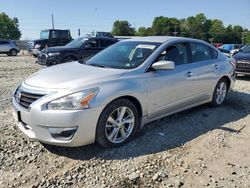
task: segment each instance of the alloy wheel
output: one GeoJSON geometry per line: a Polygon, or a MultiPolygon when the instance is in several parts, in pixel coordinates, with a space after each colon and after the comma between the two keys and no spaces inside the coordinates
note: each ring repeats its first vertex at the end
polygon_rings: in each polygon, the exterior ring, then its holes
{"type": "Polygon", "coordinates": [[[127,139],[129,137],[133,130],[135,122],[135,117],[133,112],[129,107],[123,106],[114,110],[109,116],[106,122],[105,129],[105,134],[107,138],[110,142],[115,144],[120,143],[121,143],[127,139]]]}
{"type": "Polygon", "coordinates": [[[225,82],[222,82],[217,86],[216,91],[215,97],[217,104],[222,104],[226,96],[227,92],[227,86],[225,82]]]}

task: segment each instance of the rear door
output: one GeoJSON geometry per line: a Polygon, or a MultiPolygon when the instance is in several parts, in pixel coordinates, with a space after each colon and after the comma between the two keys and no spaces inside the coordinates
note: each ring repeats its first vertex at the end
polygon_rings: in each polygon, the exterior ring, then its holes
{"type": "Polygon", "coordinates": [[[191,60],[190,69],[193,75],[189,78],[192,82],[193,88],[196,95],[201,97],[208,100],[215,86],[215,81],[217,77],[217,69],[219,68],[219,64],[217,60],[216,60],[218,56],[217,52],[215,51],[207,45],[199,43],[190,43],[190,48],[191,60]]]}

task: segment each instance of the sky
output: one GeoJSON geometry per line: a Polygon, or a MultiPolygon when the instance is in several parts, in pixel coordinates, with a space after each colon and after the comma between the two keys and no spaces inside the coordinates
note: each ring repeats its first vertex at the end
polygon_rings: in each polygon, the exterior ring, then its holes
{"type": "Polygon", "coordinates": [[[230,24],[235,25],[240,25],[246,28],[250,29],[250,0],[175,0],[126,0],[124,1],[114,0],[43,0],[0,0],[0,12],[4,12],[11,17],[18,17],[20,29],[22,33],[22,39],[34,39],[39,38],[40,32],[43,29],[48,29],[52,28],[51,19],[52,12],[54,16],[55,28],[60,29],[70,29],[73,37],[77,37],[77,29],[81,29],[81,35],[95,31],[111,31],[114,20],[127,20],[133,27],[137,28],[141,26],[150,27],[154,18],[158,16],[175,17],[179,19],[194,16],[199,13],[204,13],[207,18],[214,19],[219,19],[223,21],[225,26],[230,24]]]}

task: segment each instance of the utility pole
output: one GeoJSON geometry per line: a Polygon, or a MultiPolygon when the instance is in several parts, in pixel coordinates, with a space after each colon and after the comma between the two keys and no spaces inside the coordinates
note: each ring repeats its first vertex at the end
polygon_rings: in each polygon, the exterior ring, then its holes
{"type": "Polygon", "coordinates": [[[54,30],[54,17],[52,12],[52,27],[54,30]]]}
{"type": "Polygon", "coordinates": [[[177,31],[177,25],[174,25],[175,31],[173,32],[174,36],[177,36],[178,32],[177,31]]]}
{"type": "Polygon", "coordinates": [[[248,32],[244,31],[242,33],[241,41],[242,39],[242,44],[244,44],[247,33],[248,32]]]}

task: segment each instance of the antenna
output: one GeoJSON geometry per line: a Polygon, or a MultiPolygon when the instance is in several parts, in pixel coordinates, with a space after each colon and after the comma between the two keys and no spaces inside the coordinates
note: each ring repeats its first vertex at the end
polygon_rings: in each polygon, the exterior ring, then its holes
{"type": "Polygon", "coordinates": [[[54,17],[52,12],[52,27],[54,30],[54,17]]]}

